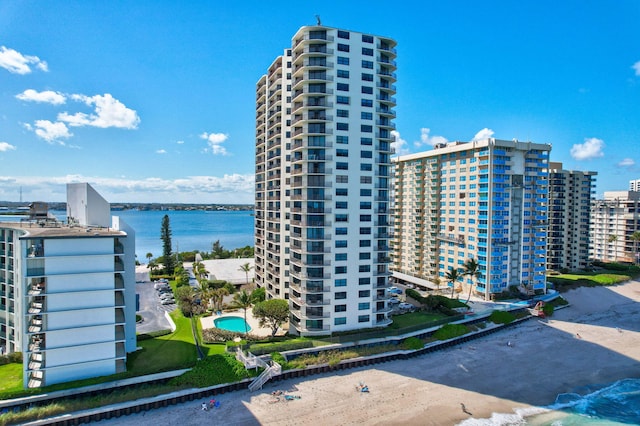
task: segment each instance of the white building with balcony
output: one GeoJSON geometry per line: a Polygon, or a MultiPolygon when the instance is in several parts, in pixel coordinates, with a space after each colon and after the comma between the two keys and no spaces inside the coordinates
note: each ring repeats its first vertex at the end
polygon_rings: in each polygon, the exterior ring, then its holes
{"type": "Polygon", "coordinates": [[[395,112],[396,42],[392,39],[318,25],[302,27],[293,37],[291,45],[271,65],[256,86],[256,144],[255,271],[257,284],[266,289],[267,297],[289,299],[291,308],[291,332],[309,335],[388,325],[390,309],[387,296],[390,228],[389,218],[390,172],[395,112]]]}
{"type": "Polygon", "coordinates": [[[609,262],[625,262],[636,263],[640,261],[640,243],[633,238],[634,233],[640,232],[640,191],[605,191],[603,199],[593,200],[591,206],[591,235],[593,242],[591,249],[591,259],[609,262]]]}
{"type": "Polygon", "coordinates": [[[514,285],[528,292],[546,291],[545,266],[546,251],[548,194],[548,159],[551,148],[549,144],[500,140],[491,138],[477,141],[440,144],[429,151],[397,157],[394,161],[394,193],[393,278],[401,282],[410,283],[424,289],[433,289],[447,286],[446,273],[451,269],[463,270],[463,266],[468,259],[476,259],[481,276],[478,280],[467,277],[453,285],[465,290],[471,285],[477,295],[487,300],[514,285]]]}
{"type": "Polygon", "coordinates": [[[90,185],[84,184],[68,184],[67,224],[61,223],[51,216],[42,214],[42,203],[34,204],[40,208],[18,223],[0,222],[0,344],[6,352],[23,352],[24,387],[37,387],[93,377],[113,374],[125,371],[127,353],[136,349],[135,319],[135,233],[126,223],[117,217],[110,217],[109,205],[90,185]]]}

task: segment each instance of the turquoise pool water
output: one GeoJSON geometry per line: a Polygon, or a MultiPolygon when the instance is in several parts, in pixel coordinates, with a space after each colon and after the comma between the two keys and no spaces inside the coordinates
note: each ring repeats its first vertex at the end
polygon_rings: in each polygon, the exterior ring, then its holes
{"type": "Polygon", "coordinates": [[[251,327],[246,323],[242,317],[229,316],[220,318],[213,320],[216,327],[230,331],[243,333],[246,331],[251,331],[251,327]],[[244,328],[246,324],[246,329],[244,328]]]}

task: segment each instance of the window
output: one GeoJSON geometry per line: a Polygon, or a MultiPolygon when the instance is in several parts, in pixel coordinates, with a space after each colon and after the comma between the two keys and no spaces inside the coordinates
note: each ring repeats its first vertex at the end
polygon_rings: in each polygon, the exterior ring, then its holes
{"type": "Polygon", "coordinates": [[[372,182],[372,177],[370,176],[361,176],[360,179],[360,183],[363,184],[371,184],[372,182]]]}
{"type": "Polygon", "coordinates": [[[374,65],[372,61],[362,60],[362,68],[371,69],[373,69],[373,65],[374,65]]]}
{"type": "Polygon", "coordinates": [[[336,240],[335,243],[335,247],[338,248],[346,248],[347,246],[347,240],[336,240]]]}
{"type": "Polygon", "coordinates": [[[337,175],[336,178],[336,183],[348,183],[348,176],[346,175],[337,175]]]}
{"type": "Polygon", "coordinates": [[[347,253],[336,253],[335,256],[335,260],[338,261],[346,261],[347,259],[347,253]]]}
{"type": "Polygon", "coordinates": [[[362,54],[366,56],[373,56],[373,49],[369,48],[364,48],[363,46],[362,50],[362,54]]]}
{"type": "Polygon", "coordinates": [[[359,259],[362,260],[367,260],[371,258],[371,253],[369,252],[361,252],[363,253],[359,253],[359,259]]]}
{"type": "MultiPolygon", "coordinates": [[[[338,222],[348,222],[348,214],[336,214],[335,217],[335,221],[338,222]]],[[[345,240],[345,246],[343,247],[346,247],[346,242],[345,240]]],[[[336,247],[338,247],[337,244],[336,247]]]]}
{"type": "Polygon", "coordinates": [[[336,235],[347,235],[348,231],[346,227],[340,227],[336,228],[336,235]]]}
{"type": "Polygon", "coordinates": [[[363,33],[362,38],[362,42],[369,43],[373,43],[373,36],[369,35],[364,35],[363,33]]]}
{"type": "Polygon", "coordinates": [[[337,83],[336,87],[338,91],[349,91],[349,84],[345,83],[337,83]]]}
{"type": "Polygon", "coordinates": [[[368,315],[362,315],[358,316],[358,322],[360,323],[369,322],[370,318],[370,316],[368,315]]]}
{"type": "Polygon", "coordinates": [[[359,247],[370,247],[371,245],[371,241],[369,240],[360,240],[359,243],[359,247]]]}
{"type": "Polygon", "coordinates": [[[336,138],[336,143],[339,144],[348,144],[348,136],[341,135],[337,135],[336,138]]]}
{"type": "Polygon", "coordinates": [[[346,201],[336,201],[336,209],[347,209],[348,207],[348,202],[346,201]]]}
{"type": "Polygon", "coordinates": [[[372,164],[365,163],[361,163],[360,168],[361,171],[372,171],[372,164]]]}
{"type": "Polygon", "coordinates": [[[371,112],[361,112],[361,119],[366,120],[372,120],[373,118],[373,116],[371,112]]]}
{"type": "Polygon", "coordinates": [[[359,265],[359,272],[370,272],[371,265],[359,265]]]}
{"type": "Polygon", "coordinates": [[[349,52],[349,45],[340,43],[338,43],[337,47],[339,52],[349,52]]]}
{"type": "Polygon", "coordinates": [[[337,70],[337,77],[340,78],[349,78],[349,72],[348,70],[344,70],[341,69],[337,70]]]}
{"type": "Polygon", "coordinates": [[[348,194],[348,189],[346,188],[336,188],[336,196],[347,196],[348,194]]]}
{"type": "Polygon", "coordinates": [[[339,65],[349,65],[349,59],[348,57],[344,57],[338,56],[338,57],[337,61],[339,65]]]}
{"type": "Polygon", "coordinates": [[[372,129],[373,129],[371,125],[361,125],[361,132],[366,133],[372,133],[372,129]]]}
{"type": "Polygon", "coordinates": [[[349,111],[347,110],[341,109],[337,109],[337,117],[348,118],[349,116],[349,111]]]}
{"type": "Polygon", "coordinates": [[[337,149],[336,152],[336,156],[341,157],[348,157],[348,149],[337,149]]]}
{"type": "Polygon", "coordinates": [[[346,317],[336,317],[338,318],[334,318],[334,325],[344,325],[348,322],[347,321],[346,317]]]}
{"type": "Polygon", "coordinates": [[[350,103],[350,98],[347,96],[337,96],[336,101],[338,104],[342,104],[349,105],[350,103]]]}
{"type": "Polygon", "coordinates": [[[334,286],[337,287],[345,287],[347,284],[347,280],[345,279],[336,279],[334,283],[334,286]]]}
{"type": "Polygon", "coordinates": [[[348,170],[348,163],[344,162],[337,162],[336,165],[336,169],[339,170],[348,170]]]}
{"type": "Polygon", "coordinates": [[[346,274],[347,272],[347,267],[345,266],[336,266],[335,269],[335,274],[346,274]]]}
{"type": "Polygon", "coordinates": [[[369,99],[361,99],[361,106],[366,107],[373,107],[373,101],[369,99]]]}
{"type": "Polygon", "coordinates": [[[360,209],[371,209],[372,207],[372,203],[370,202],[366,202],[362,201],[361,203],[360,201],[360,209]]]}
{"type": "Polygon", "coordinates": [[[338,30],[338,38],[347,39],[351,38],[350,37],[350,33],[347,31],[342,30],[338,30]]]}
{"type": "Polygon", "coordinates": [[[370,303],[368,302],[358,303],[358,310],[369,310],[370,308],[370,303]]]}
{"type": "Polygon", "coordinates": [[[361,145],[372,145],[372,138],[364,137],[362,137],[361,140],[361,145]]]}
{"type": "Polygon", "coordinates": [[[371,222],[371,215],[360,215],[360,221],[363,222],[371,222]]]}
{"type": "Polygon", "coordinates": [[[349,124],[347,123],[336,123],[336,128],[337,130],[341,130],[348,131],[349,129],[349,124]]]}
{"type": "Polygon", "coordinates": [[[363,188],[361,189],[360,190],[360,196],[371,196],[372,194],[372,190],[370,189],[363,188]]]}
{"type": "Polygon", "coordinates": [[[361,93],[366,94],[373,94],[373,87],[367,86],[361,86],[361,93]]]}
{"type": "Polygon", "coordinates": [[[335,305],[334,310],[334,312],[346,312],[347,308],[346,305],[335,305]]]}
{"type": "Polygon", "coordinates": [[[360,153],[360,157],[363,158],[372,158],[372,151],[361,151],[360,153]]]}
{"type": "Polygon", "coordinates": [[[373,74],[366,73],[362,73],[361,76],[362,80],[365,81],[373,81],[373,74]]]}
{"type": "Polygon", "coordinates": [[[336,292],[335,295],[335,299],[337,300],[341,300],[346,299],[347,295],[347,293],[345,292],[336,292]]]}

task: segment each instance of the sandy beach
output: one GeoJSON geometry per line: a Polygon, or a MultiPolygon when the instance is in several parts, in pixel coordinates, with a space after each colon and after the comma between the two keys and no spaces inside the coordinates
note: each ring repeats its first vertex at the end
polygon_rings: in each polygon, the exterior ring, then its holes
{"type": "Polygon", "coordinates": [[[336,425],[355,424],[378,425],[454,425],[471,418],[480,419],[491,417],[492,413],[512,413],[516,410],[551,404],[559,393],[587,391],[589,385],[610,383],[620,379],[640,376],[640,282],[633,281],[619,286],[575,289],[563,294],[572,306],[558,311],[548,320],[531,319],[522,324],[474,341],[408,361],[398,361],[301,379],[267,383],[262,391],[242,391],[216,396],[221,403],[219,408],[202,412],[199,401],[164,408],[101,422],[136,426],[166,424],[196,425],[209,424],[242,425],[336,425]],[[297,398],[279,402],[271,393],[281,390],[297,398]],[[369,386],[370,393],[357,392],[356,387],[361,381],[369,386]]]}

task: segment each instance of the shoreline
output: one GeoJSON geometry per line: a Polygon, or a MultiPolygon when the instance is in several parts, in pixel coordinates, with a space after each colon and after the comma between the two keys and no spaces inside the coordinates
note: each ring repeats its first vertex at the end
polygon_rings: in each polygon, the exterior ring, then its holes
{"type": "Polygon", "coordinates": [[[100,422],[139,426],[178,422],[184,425],[223,422],[230,425],[298,425],[303,424],[430,425],[457,424],[470,419],[489,419],[494,413],[513,414],[516,409],[534,413],[540,407],[553,404],[557,395],[570,392],[587,393],[597,388],[626,378],[640,377],[640,282],[632,281],[610,287],[578,288],[562,294],[572,306],[558,311],[548,320],[533,319],[486,337],[407,361],[398,361],[302,378],[266,383],[262,391],[251,392],[247,390],[214,396],[221,403],[220,407],[209,411],[201,411],[200,400],[100,422]],[[287,391],[298,399],[277,402],[271,393],[278,390],[287,391]],[[355,388],[361,382],[369,386],[370,393],[358,393],[355,388]]]}

